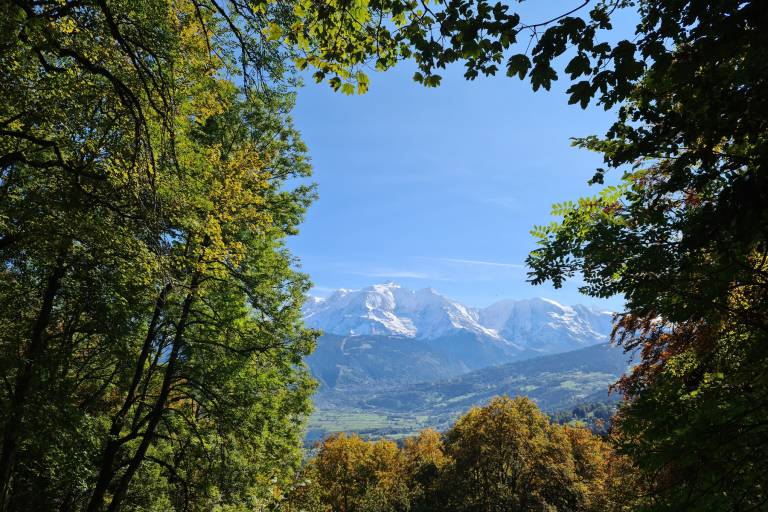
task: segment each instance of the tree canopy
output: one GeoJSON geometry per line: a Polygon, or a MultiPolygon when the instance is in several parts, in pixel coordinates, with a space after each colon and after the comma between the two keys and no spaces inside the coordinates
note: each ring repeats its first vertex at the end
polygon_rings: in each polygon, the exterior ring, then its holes
{"type": "Polygon", "coordinates": [[[585,279],[582,291],[597,298],[618,294],[626,296],[626,309],[617,322],[615,340],[642,355],[641,364],[618,385],[629,400],[619,416],[618,428],[626,436],[620,444],[648,473],[658,475],[654,510],[762,508],[766,505],[765,487],[754,480],[766,472],[764,417],[768,411],[764,370],[767,364],[765,342],[767,313],[765,267],[768,213],[764,169],[766,158],[766,50],[764,35],[768,16],[759,3],[640,2],[642,38],[664,45],[664,54],[655,56],[618,111],[618,119],[605,136],[576,139],[576,145],[602,153],[607,167],[596,172],[592,183],[601,184],[610,168],[621,171],[621,181],[592,197],[555,206],[554,211],[563,221],[533,230],[541,246],[528,257],[533,283],[550,280],[557,285],[579,273],[585,279]]]}
{"type": "Polygon", "coordinates": [[[288,179],[309,175],[305,148],[287,117],[293,100],[282,79],[283,56],[267,47],[247,56],[250,76],[264,78],[257,86],[234,81],[233,33],[212,10],[197,10],[194,3],[4,2],[2,61],[0,250],[2,260],[0,360],[5,384],[0,392],[3,440],[0,455],[0,510],[209,510],[216,507],[266,507],[289,483],[301,457],[301,434],[313,384],[301,360],[313,347],[314,334],[301,326],[300,307],[309,284],[284,246],[314,195],[312,187],[287,185],[288,179]]]}
{"type": "Polygon", "coordinates": [[[527,398],[498,397],[483,407],[474,408],[458,419],[451,429],[443,435],[433,430],[424,430],[417,437],[406,439],[400,448],[390,440],[366,441],[355,435],[337,434],[326,439],[317,446],[315,456],[309,460],[297,485],[287,499],[288,510],[364,512],[425,511],[444,510],[492,512],[500,511],[557,510],[584,511],[619,511],[632,502],[626,498],[640,493],[635,470],[627,460],[614,454],[607,443],[587,430],[554,424],[527,398]]]}

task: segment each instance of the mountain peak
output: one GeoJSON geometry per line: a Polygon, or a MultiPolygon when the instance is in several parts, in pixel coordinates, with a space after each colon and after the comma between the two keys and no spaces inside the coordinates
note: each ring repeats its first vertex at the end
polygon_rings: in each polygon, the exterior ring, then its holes
{"type": "Polygon", "coordinates": [[[414,291],[393,282],[371,285],[360,290],[343,293],[336,292],[323,302],[309,301],[304,308],[305,321],[309,326],[321,329],[329,333],[345,335],[389,335],[423,339],[434,339],[458,330],[471,332],[483,336],[498,338],[497,334],[478,323],[476,312],[437,293],[434,289],[428,288],[414,291]]]}
{"type": "Polygon", "coordinates": [[[394,282],[390,281],[391,282],[387,282],[379,284],[374,284],[367,287],[363,288],[363,291],[370,291],[383,292],[402,288],[402,286],[394,282]]]}
{"type": "Polygon", "coordinates": [[[573,309],[568,306],[565,306],[561,304],[554,300],[545,297],[541,297],[537,299],[534,300],[539,300],[561,309],[565,310],[566,309],[573,309]]]}
{"type": "Polygon", "coordinates": [[[428,340],[462,332],[515,347],[523,347],[542,353],[552,353],[607,341],[611,329],[612,315],[608,313],[584,306],[567,306],[547,298],[501,300],[485,308],[470,308],[442,295],[432,288],[425,288],[415,291],[392,282],[368,286],[359,290],[340,289],[324,300],[309,299],[304,307],[304,318],[308,326],[320,329],[328,333],[343,335],[384,335],[428,340]]]}

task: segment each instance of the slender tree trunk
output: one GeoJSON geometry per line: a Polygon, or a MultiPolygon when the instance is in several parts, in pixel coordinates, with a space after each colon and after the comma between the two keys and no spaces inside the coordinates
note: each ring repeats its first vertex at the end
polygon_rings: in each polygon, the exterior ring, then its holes
{"type": "Polygon", "coordinates": [[[156,427],[159,423],[166,408],[171,386],[174,378],[176,364],[178,360],[179,353],[183,345],[183,339],[192,303],[195,297],[199,282],[200,276],[197,272],[191,281],[190,290],[185,299],[173,342],[160,393],[150,414],[150,418],[141,442],[137,450],[120,480],[116,489],[112,500],[108,508],[108,512],[115,512],[119,511],[132,479],[144,459],[147,450],[153,441],[156,427]]]}
{"type": "Polygon", "coordinates": [[[149,325],[141,351],[134,370],[134,374],[123,404],[112,420],[109,437],[104,449],[96,485],[93,491],[88,510],[93,511],[100,510],[103,505],[104,497],[114,476],[114,461],[123,443],[120,437],[124,423],[125,417],[134,401],[137,389],[143,377],[145,365],[151,351],[152,345],[157,335],[158,324],[165,306],[167,295],[171,288],[170,284],[163,288],[155,304],[152,318],[149,325]]]}
{"type": "MultiPolygon", "coordinates": [[[[190,285],[190,289],[183,303],[182,310],[171,347],[171,352],[168,358],[160,392],[148,417],[147,426],[137,449],[127,466],[114,491],[112,499],[107,510],[111,512],[115,512],[120,509],[132,479],[145,457],[147,450],[154,440],[155,429],[161,420],[166,407],[177,364],[180,351],[183,345],[183,338],[192,304],[199,284],[200,277],[197,272],[193,277],[190,285]]],[[[88,512],[98,512],[102,510],[104,502],[104,491],[97,495],[94,491],[87,509],[88,512]]],[[[114,477],[114,473],[112,473],[104,488],[105,491],[114,477]]]]}
{"type": "Polygon", "coordinates": [[[2,449],[0,456],[0,511],[6,510],[12,472],[24,418],[24,414],[32,384],[37,362],[45,352],[46,346],[45,332],[49,325],[55,298],[60,288],[61,281],[66,271],[64,256],[68,251],[68,243],[66,248],[62,250],[58,259],[47,281],[40,310],[38,314],[31,332],[30,342],[24,355],[24,361],[19,370],[17,377],[9,414],[4,426],[2,449]]]}

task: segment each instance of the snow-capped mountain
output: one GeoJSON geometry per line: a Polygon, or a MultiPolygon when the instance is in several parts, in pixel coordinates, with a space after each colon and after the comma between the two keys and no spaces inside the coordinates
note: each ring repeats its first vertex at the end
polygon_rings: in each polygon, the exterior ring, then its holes
{"type": "Polygon", "coordinates": [[[357,291],[340,289],[326,299],[310,298],[304,306],[304,318],[307,325],[330,333],[344,335],[384,335],[423,339],[435,339],[456,330],[463,330],[493,338],[501,338],[494,330],[485,327],[479,323],[478,311],[464,306],[441,295],[431,288],[414,291],[391,282],[367,287],[357,291]]]}
{"type": "Polygon", "coordinates": [[[369,335],[392,336],[425,340],[432,340],[459,333],[472,334],[488,341],[496,341],[511,348],[539,353],[556,353],[607,341],[611,329],[612,313],[581,305],[565,306],[549,299],[505,300],[480,309],[467,307],[438,293],[430,288],[414,291],[392,283],[368,286],[360,290],[338,290],[327,298],[310,297],[304,307],[304,317],[306,325],[337,335],[369,335]]]}
{"type": "Polygon", "coordinates": [[[357,290],[340,289],[326,298],[308,297],[303,310],[306,325],[324,331],[314,352],[305,360],[322,387],[315,400],[368,392],[372,389],[451,378],[481,368],[579,349],[607,341],[611,329],[612,313],[583,306],[565,306],[549,299],[505,300],[484,308],[470,308],[440,294],[433,289],[411,290],[390,282],[357,290]]]}
{"type": "Polygon", "coordinates": [[[478,315],[480,323],[499,334],[503,339],[541,353],[555,353],[579,348],[608,341],[612,326],[613,312],[588,307],[583,305],[566,306],[544,297],[525,300],[506,300],[495,303],[479,311],[478,315]]]}

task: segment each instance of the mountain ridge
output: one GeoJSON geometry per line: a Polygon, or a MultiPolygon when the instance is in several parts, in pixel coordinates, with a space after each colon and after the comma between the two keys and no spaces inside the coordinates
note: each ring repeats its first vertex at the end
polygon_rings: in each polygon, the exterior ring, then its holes
{"type": "Polygon", "coordinates": [[[608,394],[608,388],[633,366],[637,356],[607,342],[571,351],[482,368],[461,374],[425,382],[405,382],[400,384],[375,386],[353,385],[321,390],[315,398],[317,408],[310,421],[310,439],[316,439],[334,431],[354,430],[376,437],[382,435],[412,435],[420,429],[427,427],[445,429],[471,407],[484,404],[494,396],[526,396],[536,402],[541,409],[548,413],[567,411],[580,404],[607,403],[617,402],[619,397],[608,394]]]}
{"type": "Polygon", "coordinates": [[[340,289],[326,298],[310,297],[303,309],[305,323],[310,327],[317,328],[328,334],[347,336],[388,336],[408,338],[416,340],[433,340],[460,332],[469,333],[505,345],[510,352],[532,351],[543,354],[562,352],[607,341],[610,332],[613,313],[584,305],[566,306],[547,298],[519,299],[504,299],[484,308],[468,307],[429,288],[412,290],[391,282],[369,286],[358,290],[340,289]]]}
{"type": "Polygon", "coordinates": [[[554,354],[478,369],[451,378],[428,382],[401,385],[374,393],[359,405],[364,407],[395,412],[403,410],[413,411],[428,410],[461,411],[486,402],[495,396],[506,395],[510,396],[525,395],[535,400],[541,409],[548,412],[562,410],[581,401],[592,402],[606,400],[608,396],[608,388],[633,366],[634,353],[626,353],[623,348],[607,343],[602,343],[568,352],[554,354]],[[557,387],[551,384],[557,382],[557,387]]]}

